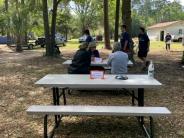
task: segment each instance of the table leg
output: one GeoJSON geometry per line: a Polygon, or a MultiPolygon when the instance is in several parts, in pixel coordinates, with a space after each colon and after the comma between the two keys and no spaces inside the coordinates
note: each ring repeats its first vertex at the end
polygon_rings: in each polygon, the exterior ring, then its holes
{"type": "Polygon", "coordinates": [[[56,94],[56,105],[60,105],[60,99],[59,92],[59,88],[55,88],[56,94]]]}
{"type": "Polygon", "coordinates": [[[138,106],[144,106],[144,89],[143,88],[139,88],[138,91],[138,106]]]}
{"type": "MultiPolygon", "coordinates": [[[[139,88],[138,91],[138,106],[144,106],[144,89],[143,88],[139,88]]],[[[144,124],[144,117],[140,117],[141,124],[144,124]]]]}
{"type": "Polygon", "coordinates": [[[63,104],[66,105],[66,97],[65,92],[69,90],[66,89],[63,89],[62,93],[63,91],[63,104]]]}
{"type": "MultiPolygon", "coordinates": [[[[53,89],[53,105],[57,105],[57,98],[58,100],[57,96],[56,92],[57,94],[56,89],[55,87],[51,89],[53,89]]],[[[57,115],[55,115],[55,124],[56,126],[58,121],[57,120],[57,115]]]]}
{"type": "MultiPolygon", "coordinates": [[[[56,94],[56,105],[60,105],[60,101],[59,88],[55,88],[56,94]]],[[[57,122],[58,120],[57,124],[61,119],[61,116],[59,115],[57,117],[57,122]]]]}
{"type": "MultiPolygon", "coordinates": [[[[138,91],[138,106],[144,106],[144,88],[139,88],[138,91]]],[[[144,125],[144,117],[142,116],[140,117],[138,117],[139,122],[142,128],[145,133],[146,135],[147,133],[147,132],[144,125]]]]}

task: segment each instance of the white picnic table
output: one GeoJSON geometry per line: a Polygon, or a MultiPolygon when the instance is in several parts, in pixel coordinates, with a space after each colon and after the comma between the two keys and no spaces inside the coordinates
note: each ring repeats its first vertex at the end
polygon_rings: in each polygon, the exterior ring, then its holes
{"type": "MultiPolygon", "coordinates": [[[[102,62],[96,62],[92,61],[91,64],[91,66],[100,66],[107,67],[108,66],[107,61],[109,60],[105,59],[107,60],[102,60],[102,62]]],[[[63,65],[68,65],[72,64],[72,60],[70,58],[68,61],[67,59],[64,63],[63,61],[63,65]]],[[[133,63],[130,59],[128,62],[128,66],[133,66],[133,63]]]]}
{"type": "MultiPolygon", "coordinates": [[[[71,74],[49,74],[44,77],[36,82],[35,84],[40,86],[53,88],[53,100],[57,106],[57,104],[59,105],[58,101],[59,99],[59,88],[62,88],[64,93],[66,89],[70,89],[95,90],[114,90],[126,88],[127,89],[137,89],[138,95],[137,100],[138,98],[138,105],[140,106],[144,106],[144,89],[147,88],[159,88],[162,84],[154,78],[149,78],[148,75],[127,75],[128,79],[126,80],[121,80],[115,79],[115,75],[105,74],[105,75],[104,79],[90,79],[90,75],[76,74],[77,75],[71,74]]],[[[66,100],[64,95],[64,102],[66,105],[66,100]]]]}
{"type": "Polygon", "coordinates": [[[149,78],[148,75],[125,75],[129,78],[126,80],[121,80],[115,79],[115,77],[116,75],[105,74],[105,78],[103,79],[90,79],[90,75],[89,74],[85,75],[81,74],[49,74],[47,75],[35,83],[38,85],[46,87],[54,87],[73,88],[80,88],[99,89],[105,89],[112,88],[110,89],[125,88],[154,88],[162,85],[160,82],[153,78],[149,78]]]}
{"type": "Polygon", "coordinates": [[[170,111],[164,107],[144,107],[144,88],[158,88],[163,85],[154,78],[151,78],[146,75],[125,75],[129,78],[126,80],[122,80],[116,79],[116,75],[108,74],[105,75],[104,79],[91,79],[89,73],[88,75],[78,74],[48,74],[36,82],[35,84],[44,87],[51,87],[53,90],[53,104],[58,106],[32,106],[28,109],[28,113],[34,114],[38,114],[42,115],[45,114],[44,119],[44,136],[47,137],[47,121],[48,115],[55,115],[55,126],[52,132],[53,132],[60,122],[61,118],[60,114],[65,115],[109,115],[136,116],[138,120],[144,131],[148,137],[153,137],[153,120],[152,116],[157,115],[165,115],[170,114],[170,111]],[[130,107],[126,106],[100,106],[74,105],[60,106],[60,101],[59,99],[61,95],[59,89],[62,88],[62,92],[64,103],[66,105],[65,91],[69,89],[83,89],[100,90],[102,89],[107,90],[111,89],[113,90],[125,88],[131,88],[138,89],[138,95],[136,98],[138,102],[138,107],[134,106],[130,107]],[[150,134],[144,124],[144,116],[148,116],[150,119],[150,134]]]}

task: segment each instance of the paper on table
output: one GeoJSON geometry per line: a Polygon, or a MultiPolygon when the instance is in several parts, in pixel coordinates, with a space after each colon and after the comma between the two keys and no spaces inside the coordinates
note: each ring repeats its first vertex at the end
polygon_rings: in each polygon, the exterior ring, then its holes
{"type": "Polygon", "coordinates": [[[95,57],[94,60],[95,63],[101,63],[102,62],[102,58],[99,58],[95,57]]]}
{"type": "Polygon", "coordinates": [[[91,71],[90,72],[90,79],[104,79],[104,71],[93,70],[91,71]]]}

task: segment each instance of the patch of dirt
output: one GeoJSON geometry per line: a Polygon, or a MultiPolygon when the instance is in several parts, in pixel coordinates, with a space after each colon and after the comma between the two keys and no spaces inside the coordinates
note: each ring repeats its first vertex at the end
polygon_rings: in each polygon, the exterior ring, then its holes
{"type": "Polygon", "coordinates": [[[15,48],[14,47],[10,47],[6,45],[0,45],[0,64],[3,63],[11,62],[15,62],[28,59],[40,56],[40,57],[43,56],[43,53],[39,52],[32,51],[26,50],[23,52],[19,53],[15,52],[15,48]]]}
{"type": "MultiPolygon", "coordinates": [[[[52,104],[52,96],[51,89],[39,87],[33,84],[38,80],[47,74],[58,73],[67,73],[67,68],[61,64],[65,59],[59,58],[48,59],[37,53],[30,56],[29,53],[22,53],[16,57],[22,56],[21,60],[9,60],[9,62],[3,63],[0,64],[0,112],[0,138],[14,138],[21,137],[25,138],[30,137],[43,137],[43,117],[39,116],[28,116],[26,113],[26,109],[31,105],[35,105],[52,104]]],[[[153,60],[155,67],[155,77],[164,85],[159,89],[146,89],[145,96],[145,105],[150,106],[166,106],[172,111],[172,115],[168,117],[155,118],[155,138],[184,138],[184,72],[179,63],[183,52],[169,52],[161,51],[159,52],[151,52],[148,58],[153,60]]],[[[91,117],[73,116],[66,116],[68,117],[63,117],[61,127],[58,128],[55,137],[58,138],[99,138],[104,137],[108,138],[112,137],[123,138],[142,138],[143,136],[142,132],[135,118],[129,117],[103,117],[95,116],[91,117]]],[[[130,105],[131,101],[130,97],[122,93],[116,94],[109,92],[105,93],[100,91],[92,93],[90,92],[82,92],[74,91],[71,95],[66,95],[68,104],[114,105],[130,105]]],[[[136,66],[129,69],[129,73],[147,73],[141,71],[140,61],[136,59],[136,66]]],[[[69,51],[63,51],[65,57],[72,57],[73,52],[69,51]]],[[[54,117],[49,117],[49,128],[51,128],[54,121],[54,117]]],[[[6,61],[9,57],[3,50],[4,58],[6,61]]],[[[107,52],[103,52],[103,57],[107,55],[107,52]]],[[[14,57],[14,53],[9,54],[14,57]]]]}

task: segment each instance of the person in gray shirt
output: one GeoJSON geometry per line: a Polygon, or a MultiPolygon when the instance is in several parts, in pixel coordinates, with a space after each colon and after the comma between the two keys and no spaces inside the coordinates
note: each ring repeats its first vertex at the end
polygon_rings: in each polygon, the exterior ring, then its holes
{"type": "Polygon", "coordinates": [[[108,64],[111,68],[111,74],[126,74],[128,71],[127,67],[129,59],[128,60],[128,55],[124,52],[123,52],[121,48],[121,44],[119,42],[115,42],[113,46],[113,53],[109,55],[108,62],[108,64]]]}

